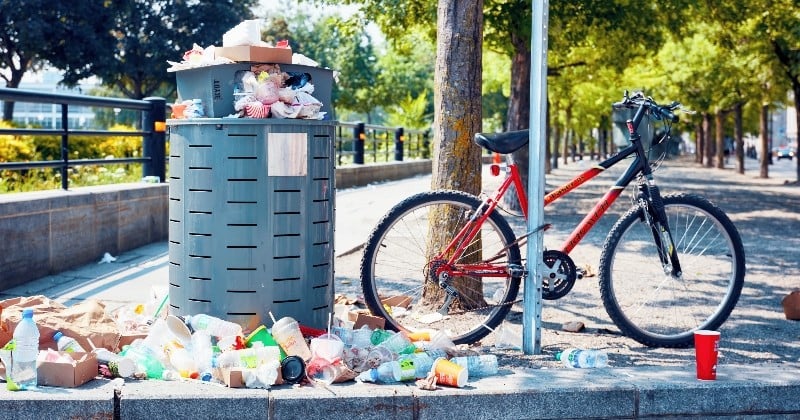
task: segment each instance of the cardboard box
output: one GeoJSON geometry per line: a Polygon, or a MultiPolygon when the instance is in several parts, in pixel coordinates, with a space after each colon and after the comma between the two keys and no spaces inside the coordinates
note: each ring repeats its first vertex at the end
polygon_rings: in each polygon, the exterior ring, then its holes
{"type": "Polygon", "coordinates": [[[127,334],[121,334],[119,340],[117,347],[118,348],[117,352],[121,351],[124,346],[132,344],[135,340],[140,339],[145,339],[148,335],[144,333],[140,334],[125,333],[127,334]]]}
{"type": "Polygon", "coordinates": [[[94,353],[74,353],[58,352],[62,355],[66,355],[76,361],[75,366],[68,362],[59,362],[37,361],[38,377],[38,385],[42,386],[65,387],[77,387],[95,378],[98,374],[98,362],[94,353]]]}
{"type": "Polygon", "coordinates": [[[292,64],[292,52],[291,48],[262,47],[263,46],[234,46],[230,47],[215,47],[215,58],[227,58],[237,62],[250,62],[267,63],[292,64]]]}
{"type": "MultiPolygon", "coordinates": [[[[234,113],[234,88],[241,80],[243,72],[251,70],[251,63],[234,63],[201,67],[191,69],[176,71],[178,100],[201,99],[206,117],[221,118],[234,113]]],[[[281,71],[289,73],[308,73],[311,77],[311,82],[315,88],[312,95],[322,103],[321,112],[327,112],[325,120],[334,120],[332,98],[333,74],[332,70],[301,65],[279,64],[281,71]]]]}
{"type": "Polygon", "coordinates": [[[365,325],[372,330],[377,329],[383,329],[385,326],[385,319],[381,317],[374,316],[367,312],[363,311],[352,311],[348,313],[349,320],[353,322],[353,330],[359,329],[365,325]]]}

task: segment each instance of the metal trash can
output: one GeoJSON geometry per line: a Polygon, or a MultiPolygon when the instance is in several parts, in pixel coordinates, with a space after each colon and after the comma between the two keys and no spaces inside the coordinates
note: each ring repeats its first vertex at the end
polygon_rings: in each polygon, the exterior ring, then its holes
{"type": "Polygon", "coordinates": [[[290,315],[303,325],[315,328],[324,328],[333,309],[334,207],[335,188],[334,151],[335,125],[329,121],[264,119],[206,118],[168,121],[170,146],[169,173],[169,298],[172,314],[181,315],[204,313],[239,323],[247,331],[262,325],[272,326],[270,312],[277,318],[290,315]]]}

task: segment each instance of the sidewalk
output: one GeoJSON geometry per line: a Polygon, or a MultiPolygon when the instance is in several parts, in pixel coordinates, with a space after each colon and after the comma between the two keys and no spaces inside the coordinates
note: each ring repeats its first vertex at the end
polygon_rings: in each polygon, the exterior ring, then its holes
{"type": "MultiPolygon", "coordinates": [[[[745,216],[753,212],[746,209],[731,214],[747,241],[749,287],[743,294],[741,314],[724,333],[730,344],[730,363],[721,362],[716,382],[696,381],[693,362],[685,349],[670,365],[635,365],[641,361],[673,354],[638,348],[632,351],[649,355],[620,367],[592,370],[570,370],[533,364],[502,366],[499,375],[470,382],[466,388],[443,388],[427,392],[412,385],[336,384],[327,388],[276,386],[271,389],[232,389],[190,381],[177,382],[96,379],[77,389],[44,388],[36,392],[10,392],[0,386],[0,410],[20,418],[210,418],[270,418],[374,419],[479,418],[510,419],[545,418],[610,418],[756,416],[763,418],[800,418],[800,353],[797,343],[800,333],[800,323],[781,322],[776,314],[765,315],[754,299],[781,292],[789,283],[800,287],[794,235],[779,235],[787,226],[800,226],[798,219],[780,215],[749,221],[745,216]],[[752,345],[737,332],[753,322],[764,327],[747,333],[757,335],[752,345]],[[780,279],[775,286],[775,264],[789,280],[780,279]],[[750,356],[754,352],[769,352],[769,357],[750,356]],[[773,230],[780,245],[772,245],[773,230]],[[748,314],[760,310],[758,320],[748,314]],[[751,235],[751,229],[759,232],[760,236],[751,235]]],[[[41,294],[68,305],[87,299],[98,299],[106,303],[108,311],[132,302],[144,302],[153,287],[167,287],[168,268],[166,243],[156,243],[119,255],[114,263],[92,264],[0,293],[0,299],[41,294]]],[[[359,257],[356,251],[383,212],[406,196],[429,188],[429,176],[336,192],[336,275],[353,276],[350,263],[338,262],[359,257]]],[[[752,175],[731,174],[730,170],[718,179],[721,188],[742,192],[759,185],[778,206],[798,207],[797,188],[783,192],[779,180],[754,180],[752,175]]],[[[698,169],[677,167],[658,179],[661,185],[670,180],[688,188],[698,169]]],[[[556,178],[565,178],[579,170],[579,165],[571,164],[559,169],[556,178]]],[[[570,342],[571,336],[561,336],[561,342],[570,342]]],[[[575,310],[568,300],[564,310],[575,310]]],[[[764,196],[749,199],[764,203],[764,196]]]]}

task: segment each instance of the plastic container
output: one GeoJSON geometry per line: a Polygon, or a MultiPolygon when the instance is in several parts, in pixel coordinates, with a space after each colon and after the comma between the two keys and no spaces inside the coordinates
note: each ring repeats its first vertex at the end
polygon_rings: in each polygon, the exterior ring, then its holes
{"type": "Polygon", "coordinates": [[[23,310],[21,320],[16,327],[13,333],[13,338],[15,342],[10,378],[17,386],[21,390],[32,389],[37,388],[38,377],[36,363],[39,351],[39,342],[40,334],[37,326],[33,318],[33,309],[27,308],[23,310]]]}
{"type": "Polygon", "coordinates": [[[556,354],[556,359],[560,361],[565,367],[572,368],[602,368],[608,366],[608,357],[605,352],[597,350],[587,350],[574,348],[570,348],[556,354]]]}
{"type": "Polygon", "coordinates": [[[460,357],[455,357],[450,360],[463,367],[467,368],[469,377],[472,378],[490,376],[496,375],[498,371],[498,361],[496,355],[491,354],[487,355],[480,355],[460,357]]]}
{"type": "Polygon", "coordinates": [[[238,324],[205,314],[198,314],[185,317],[186,322],[194,331],[203,330],[207,331],[209,334],[217,338],[242,335],[242,327],[238,324]]]}
{"type": "Polygon", "coordinates": [[[402,355],[399,360],[401,367],[404,363],[408,363],[410,362],[414,370],[414,377],[417,379],[421,379],[425,378],[430,374],[435,358],[433,358],[425,352],[421,352],[408,355],[402,355]]]}
{"type": "Polygon", "coordinates": [[[58,350],[70,353],[77,352],[82,353],[86,353],[86,351],[75,339],[68,336],[63,335],[63,332],[58,331],[52,336],[57,345],[58,350]]]}
{"type": "Polygon", "coordinates": [[[136,346],[128,345],[123,347],[120,356],[130,358],[136,365],[137,372],[145,374],[149,379],[161,379],[165,370],[164,366],[156,355],[152,351],[149,347],[142,345],[136,346]]]}
{"type": "Polygon", "coordinates": [[[359,374],[356,379],[367,382],[384,383],[393,383],[400,382],[402,378],[402,369],[398,361],[392,361],[383,363],[376,368],[373,368],[359,374]]]}
{"type": "Polygon", "coordinates": [[[305,361],[310,360],[312,356],[311,351],[299,327],[299,323],[294,319],[290,317],[284,317],[275,322],[270,333],[287,355],[292,355],[301,357],[305,361]]]}

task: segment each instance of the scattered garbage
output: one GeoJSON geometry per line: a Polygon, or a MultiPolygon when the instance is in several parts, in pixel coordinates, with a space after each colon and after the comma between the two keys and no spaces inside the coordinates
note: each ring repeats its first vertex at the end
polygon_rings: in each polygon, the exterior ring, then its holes
{"type": "Polygon", "coordinates": [[[109,263],[115,262],[117,258],[112,256],[109,252],[105,252],[103,256],[99,262],[98,263],[98,264],[109,263]]]}
{"type": "Polygon", "coordinates": [[[556,354],[556,359],[560,361],[565,367],[572,368],[603,368],[608,366],[608,355],[604,352],[599,350],[570,348],[556,354]]]}

